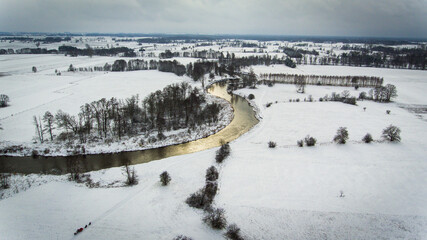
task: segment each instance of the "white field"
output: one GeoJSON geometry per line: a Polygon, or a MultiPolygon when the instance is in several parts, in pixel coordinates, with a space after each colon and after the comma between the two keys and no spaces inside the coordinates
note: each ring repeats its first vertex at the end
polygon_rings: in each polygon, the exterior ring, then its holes
{"type": "MultiPolygon", "coordinates": [[[[355,106],[332,102],[289,103],[289,98],[303,98],[312,95],[315,100],[327,94],[349,90],[353,95],[368,89],[354,90],[350,88],[308,86],[306,95],[297,94],[293,85],[259,86],[256,90],[249,89],[239,90],[238,94],[247,95],[253,93],[262,118],[260,123],[249,132],[231,143],[232,154],[222,165],[215,164],[214,158],[216,149],[165,159],[135,166],[141,183],[133,187],[122,187],[90,189],[82,185],[67,181],[65,176],[14,176],[11,189],[3,191],[5,199],[0,201],[0,233],[7,239],[138,239],[170,239],[181,234],[197,239],[221,239],[223,232],[212,230],[202,222],[203,211],[190,208],[184,202],[189,195],[203,186],[205,170],[212,164],[220,168],[219,191],[214,204],[225,209],[229,223],[236,223],[248,239],[427,239],[427,151],[424,138],[427,134],[426,121],[402,108],[400,104],[426,105],[427,72],[399,70],[341,67],[303,66],[296,69],[275,66],[271,67],[254,67],[255,72],[292,72],[309,74],[352,75],[372,75],[385,77],[385,83],[391,83],[397,86],[399,96],[394,103],[384,104],[364,101],[355,106]],[[401,127],[402,143],[361,143],[360,139],[368,132],[379,141],[382,129],[391,124],[401,127]],[[349,128],[350,140],[346,145],[336,145],[330,142],[340,126],[349,128]],[[318,139],[318,146],[298,148],[295,142],[308,134],[318,139]],[[159,174],[167,169],[172,178],[171,186],[161,187],[159,181],[159,174]],[[89,222],[93,224],[76,237],[72,236],[74,231],[89,222]],[[270,150],[266,143],[271,140],[276,141],[279,146],[270,150]],[[265,108],[266,103],[276,101],[271,107],[265,108]],[[385,110],[392,110],[388,116],[385,110]],[[345,197],[339,197],[341,190],[345,197]]],[[[120,167],[90,173],[94,181],[104,186],[119,180],[114,186],[120,186],[124,180],[120,167]]],[[[165,80],[173,82],[172,75],[168,74],[165,80]]]]}

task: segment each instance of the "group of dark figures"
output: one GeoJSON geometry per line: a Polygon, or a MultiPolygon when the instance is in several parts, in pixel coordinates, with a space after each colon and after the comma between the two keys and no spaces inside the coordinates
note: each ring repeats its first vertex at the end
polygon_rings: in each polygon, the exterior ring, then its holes
{"type": "Polygon", "coordinates": [[[87,225],[86,224],[84,228],[78,228],[74,234],[75,235],[76,235],[81,232],[86,228],[91,225],[91,223],[90,221],[87,225]]]}

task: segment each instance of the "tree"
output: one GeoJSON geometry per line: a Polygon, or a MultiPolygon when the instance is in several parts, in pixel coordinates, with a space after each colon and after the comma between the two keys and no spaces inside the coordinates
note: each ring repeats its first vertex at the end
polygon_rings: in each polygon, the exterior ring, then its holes
{"type": "Polygon", "coordinates": [[[206,175],[205,176],[206,182],[212,182],[217,180],[219,176],[219,174],[217,170],[214,166],[209,167],[206,171],[206,175]]]}
{"type": "Polygon", "coordinates": [[[72,64],[71,63],[68,69],[68,72],[74,72],[76,70],[72,64]]]}
{"type": "Polygon", "coordinates": [[[32,70],[35,74],[37,72],[37,68],[34,66],[33,65],[32,70]]]}
{"type": "Polygon", "coordinates": [[[350,96],[350,92],[348,90],[344,90],[341,94],[344,99],[345,97],[345,99],[349,97],[350,96]]]}
{"type": "Polygon", "coordinates": [[[340,127],[337,131],[337,133],[334,138],[333,140],[337,143],[340,144],[345,144],[349,137],[349,135],[346,127],[340,127]]]}
{"type": "Polygon", "coordinates": [[[129,166],[130,162],[128,161],[126,161],[123,167],[123,173],[126,177],[126,184],[129,185],[134,185],[138,184],[138,177],[137,177],[135,168],[133,166],[132,168],[129,166]]]}
{"type": "Polygon", "coordinates": [[[33,116],[33,124],[35,125],[36,131],[36,136],[40,142],[41,143],[45,142],[44,141],[44,131],[42,123],[40,117],[38,118],[35,116],[33,116]]]}
{"type": "Polygon", "coordinates": [[[217,163],[222,163],[224,159],[226,159],[230,154],[230,148],[229,143],[224,143],[216,153],[216,157],[215,158],[217,163]]]}
{"type": "Polygon", "coordinates": [[[299,75],[295,77],[295,83],[297,90],[298,93],[305,93],[306,80],[304,76],[299,76],[299,75]]]}
{"type": "Polygon", "coordinates": [[[160,180],[163,186],[164,186],[168,185],[171,180],[171,178],[167,171],[164,171],[164,172],[160,174],[160,180]]]}
{"type": "Polygon", "coordinates": [[[54,122],[54,117],[48,110],[44,115],[43,117],[44,127],[49,133],[51,141],[53,141],[53,135],[52,131],[54,128],[53,124],[54,122]]]}
{"type": "Polygon", "coordinates": [[[388,84],[386,85],[384,91],[385,89],[385,100],[388,102],[390,102],[392,98],[394,98],[398,96],[397,94],[397,90],[395,86],[396,85],[388,84]]]}
{"type": "Polygon", "coordinates": [[[383,130],[382,137],[386,140],[392,142],[400,142],[401,140],[400,134],[401,130],[398,127],[391,125],[389,126],[383,130]]]}

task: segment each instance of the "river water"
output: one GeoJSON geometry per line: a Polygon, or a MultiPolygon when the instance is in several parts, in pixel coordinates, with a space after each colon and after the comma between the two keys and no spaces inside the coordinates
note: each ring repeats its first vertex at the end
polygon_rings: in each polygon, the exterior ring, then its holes
{"type": "Polygon", "coordinates": [[[227,85],[224,83],[215,83],[207,90],[211,94],[225,99],[231,103],[234,110],[234,117],[230,124],[220,131],[208,137],[185,143],[158,148],[138,151],[104,154],[97,154],[61,157],[40,157],[36,158],[28,157],[12,157],[0,156],[0,172],[27,173],[52,173],[63,174],[67,172],[67,161],[79,159],[84,172],[86,172],[121,166],[125,163],[135,164],[144,163],[169,157],[174,156],[192,153],[220,146],[222,141],[227,142],[233,141],[249,130],[258,123],[254,110],[245,99],[239,96],[227,94],[227,85]]]}

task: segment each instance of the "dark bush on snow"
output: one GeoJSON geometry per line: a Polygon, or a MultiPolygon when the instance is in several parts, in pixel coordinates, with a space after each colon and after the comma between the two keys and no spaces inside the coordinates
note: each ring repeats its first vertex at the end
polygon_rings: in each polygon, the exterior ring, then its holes
{"type": "Polygon", "coordinates": [[[384,129],[383,132],[382,137],[386,140],[392,142],[400,142],[401,140],[400,134],[401,130],[398,127],[391,125],[390,126],[384,129]]]}
{"type": "Polygon", "coordinates": [[[218,187],[216,182],[207,182],[205,186],[203,188],[192,194],[186,199],[186,203],[191,207],[202,209],[205,209],[210,207],[217,192],[218,187]]]}
{"type": "Polygon", "coordinates": [[[217,163],[222,163],[224,159],[226,159],[230,154],[231,150],[229,144],[230,143],[224,143],[216,153],[216,157],[215,158],[217,163]]]}
{"type": "Polygon", "coordinates": [[[256,99],[255,98],[254,94],[249,94],[248,97],[249,101],[250,100],[256,99]]]}
{"type": "Polygon", "coordinates": [[[160,176],[160,180],[163,186],[164,186],[168,185],[171,180],[171,178],[168,172],[166,171],[165,171],[161,173],[160,176]]]}
{"type": "Polygon", "coordinates": [[[303,140],[299,140],[298,139],[297,144],[299,147],[303,147],[303,140]]]}
{"type": "Polygon", "coordinates": [[[182,235],[178,235],[180,236],[176,236],[175,238],[172,239],[175,240],[194,240],[192,238],[182,235]]]}
{"type": "Polygon", "coordinates": [[[340,144],[345,144],[349,137],[349,135],[346,127],[340,127],[337,131],[337,133],[334,138],[333,140],[337,143],[340,144]]]}
{"type": "Polygon", "coordinates": [[[203,221],[213,228],[216,229],[224,229],[226,226],[226,222],[225,213],[224,209],[218,208],[217,209],[213,209],[207,212],[207,213],[203,219],[203,221]]]}
{"type": "Polygon", "coordinates": [[[307,135],[305,139],[304,140],[307,146],[315,146],[315,145],[317,141],[316,139],[308,135],[307,135]]]}
{"type": "Polygon", "coordinates": [[[276,146],[276,142],[270,141],[268,143],[268,147],[271,148],[275,148],[276,146]]]}
{"type": "Polygon", "coordinates": [[[217,180],[219,176],[219,174],[217,170],[214,166],[209,167],[206,171],[206,176],[205,174],[206,182],[212,181],[212,182],[217,180]]]}
{"type": "Polygon", "coordinates": [[[373,141],[373,139],[371,135],[372,134],[367,133],[362,139],[362,141],[366,142],[364,143],[369,143],[373,141]]]}
{"type": "Polygon", "coordinates": [[[245,239],[241,236],[240,232],[240,228],[235,224],[230,224],[227,228],[227,230],[225,234],[224,235],[226,239],[233,240],[241,240],[245,239]]]}

